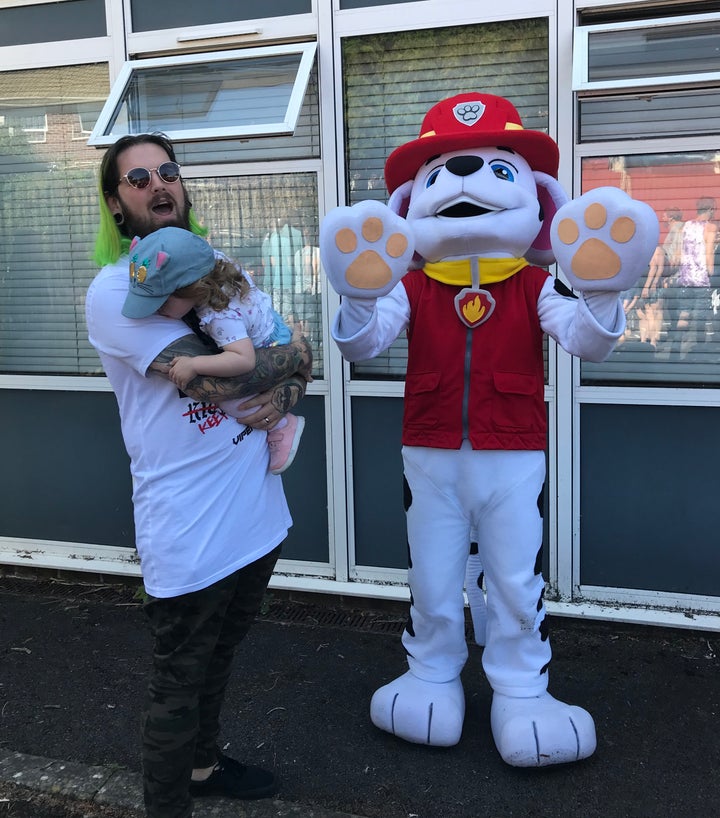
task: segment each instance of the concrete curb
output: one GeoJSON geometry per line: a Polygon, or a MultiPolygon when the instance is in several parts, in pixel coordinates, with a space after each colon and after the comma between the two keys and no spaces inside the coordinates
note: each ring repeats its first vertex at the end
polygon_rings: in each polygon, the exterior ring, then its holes
{"type": "MultiPolygon", "coordinates": [[[[0,752],[0,781],[25,787],[33,791],[85,801],[125,810],[141,818],[144,814],[141,775],[121,768],[87,765],[5,750],[0,752]]],[[[360,815],[331,811],[302,804],[290,803],[275,799],[251,802],[233,801],[222,799],[210,799],[195,802],[193,818],[365,818],[360,815]]]]}

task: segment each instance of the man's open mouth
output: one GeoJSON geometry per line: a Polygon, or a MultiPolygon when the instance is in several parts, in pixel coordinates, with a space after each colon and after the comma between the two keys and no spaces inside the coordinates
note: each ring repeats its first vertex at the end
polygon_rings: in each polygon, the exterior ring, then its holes
{"type": "Polygon", "coordinates": [[[167,200],[162,200],[157,202],[152,205],[152,209],[153,213],[160,215],[169,215],[173,212],[174,208],[173,203],[167,200]]]}

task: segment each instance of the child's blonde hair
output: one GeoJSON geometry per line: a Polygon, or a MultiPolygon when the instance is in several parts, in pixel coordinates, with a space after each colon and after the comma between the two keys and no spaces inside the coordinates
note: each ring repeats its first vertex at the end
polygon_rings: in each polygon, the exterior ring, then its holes
{"type": "Polygon", "coordinates": [[[217,259],[214,268],[205,276],[175,292],[176,297],[192,299],[197,307],[208,307],[213,310],[218,311],[226,309],[232,297],[236,296],[241,300],[249,293],[250,285],[244,274],[240,272],[232,262],[226,259],[217,259]]]}

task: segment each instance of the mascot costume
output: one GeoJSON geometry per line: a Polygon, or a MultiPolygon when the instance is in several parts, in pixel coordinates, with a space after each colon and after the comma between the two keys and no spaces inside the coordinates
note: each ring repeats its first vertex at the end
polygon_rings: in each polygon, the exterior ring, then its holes
{"type": "Polygon", "coordinates": [[[596,745],[594,721],[586,710],[557,700],[548,693],[548,667],[551,657],[543,600],[541,500],[545,477],[546,413],[544,402],[543,333],[551,335],[567,352],[589,361],[604,361],[626,328],[619,292],[630,289],[645,270],[658,242],[658,221],[652,209],[615,188],[598,188],[571,202],[557,181],[558,147],[546,133],[524,129],[517,110],[505,98],[475,92],[440,101],[425,116],[419,138],[397,148],[385,162],[389,202],[366,201],[331,211],[322,222],[320,241],[324,270],[343,301],[333,323],[333,337],[347,361],[368,360],[383,351],[405,330],[408,348],[402,436],[409,552],[410,617],[402,638],[409,670],[374,693],[370,715],[375,726],[410,742],[449,747],[460,740],[466,708],[460,675],[467,658],[463,593],[466,571],[472,576],[468,589],[479,643],[484,643],[483,667],[492,689],[491,730],[500,755],[510,766],[541,766],[576,761],[592,754],[596,745]],[[578,296],[540,267],[557,260],[578,296]],[[483,568],[487,609],[478,587],[483,568]]]}

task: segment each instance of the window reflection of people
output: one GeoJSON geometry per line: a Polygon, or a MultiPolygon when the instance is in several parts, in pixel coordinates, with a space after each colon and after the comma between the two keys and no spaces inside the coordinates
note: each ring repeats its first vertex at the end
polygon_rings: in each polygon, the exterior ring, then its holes
{"type": "Polygon", "coordinates": [[[706,323],[712,321],[712,315],[710,293],[711,277],[714,272],[714,257],[717,227],[713,220],[715,209],[715,200],[710,197],[702,197],[696,203],[696,218],[687,221],[683,226],[680,262],[677,277],[677,284],[679,288],[679,311],[676,328],[682,335],[680,347],[681,354],[685,354],[697,343],[705,340],[706,323]]]}
{"type": "Polygon", "coordinates": [[[295,274],[295,254],[303,248],[305,242],[299,224],[297,214],[293,212],[286,218],[277,219],[275,227],[264,240],[262,253],[265,267],[264,288],[271,293],[274,308],[290,325],[298,322],[295,294],[296,289],[295,274]]]}
{"type": "Polygon", "coordinates": [[[662,245],[664,250],[665,258],[664,276],[666,280],[672,280],[677,272],[680,265],[682,246],[683,216],[682,211],[676,207],[668,207],[665,212],[665,221],[668,225],[668,232],[662,245]]]}
{"type": "Polygon", "coordinates": [[[643,284],[640,296],[640,303],[637,308],[639,323],[639,334],[641,343],[648,343],[657,348],[660,337],[662,325],[663,306],[662,301],[663,277],[665,258],[665,253],[662,246],[658,246],[650,262],[647,276],[643,284]]]}
{"type": "Polygon", "coordinates": [[[297,313],[300,331],[309,339],[313,336],[313,331],[319,324],[320,308],[319,304],[320,282],[319,274],[320,266],[320,247],[307,243],[295,253],[296,291],[297,313]]]}

